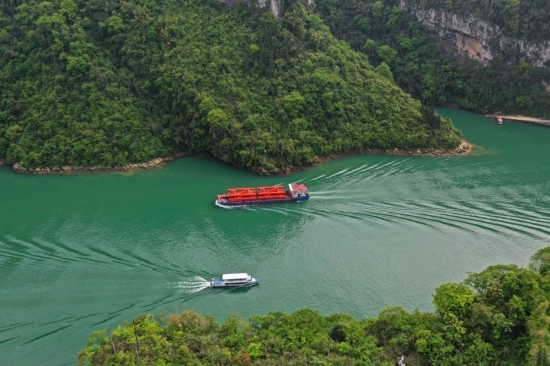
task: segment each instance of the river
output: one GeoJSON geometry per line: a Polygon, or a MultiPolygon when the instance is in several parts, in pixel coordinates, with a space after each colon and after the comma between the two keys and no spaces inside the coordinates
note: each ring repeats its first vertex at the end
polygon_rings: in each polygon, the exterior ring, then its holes
{"type": "Polygon", "coordinates": [[[308,306],[326,314],[345,312],[361,318],[377,315],[384,307],[400,305],[409,310],[433,311],[431,300],[435,288],[444,282],[464,280],[468,272],[481,270],[491,264],[514,263],[525,266],[536,249],[550,245],[550,128],[506,122],[501,126],[482,116],[458,110],[440,109],[441,114],[451,117],[466,139],[477,146],[469,156],[446,157],[365,155],[339,159],[286,177],[259,177],[209,158],[181,158],[160,169],[139,172],[35,176],[14,174],[9,167],[0,168],[0,352],[2,365],[55,365],[74,364],[92,331],[109,328],[142,313],[172,312],[192,309],[224,319],[231,311],[247,316],[281,310],[289,312],[308,306]],[[224,209],[214,206],[215,195],[229,187],[286,184],[294,181],[309,182],[311,198],[308,202],[252,208],[224,209]],[[224,273],[243,271],[259,277],[262,284],[253,288],[228,291],[205,289],[205,279],[224,273]]]}

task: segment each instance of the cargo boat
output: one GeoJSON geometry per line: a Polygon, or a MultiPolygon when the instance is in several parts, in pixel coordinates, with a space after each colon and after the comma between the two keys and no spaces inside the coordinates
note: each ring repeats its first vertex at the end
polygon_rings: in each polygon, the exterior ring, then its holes
{"type": "Polygon", "coordinates": [[[246,273],[236,273],[234,274],[223,274],[221,278],[211,278],[210,283],[210,287],[239,287],[250,286],[254,285],[259,284],[259,278],[254,278],[250,276],[246,273]]]}
{"type": "Polygon", "coordinates": [[[293,202],[297,202],[309,199],[308,185],[302,184],[291,183],[286,191],[283,185],[248,188],[231,188],[227,190],[227,193],[218,195],[216,202],[215,200],[216,205],[223,207],[238,206],[244,206],[260,204],[280,203],[293,202]]]}

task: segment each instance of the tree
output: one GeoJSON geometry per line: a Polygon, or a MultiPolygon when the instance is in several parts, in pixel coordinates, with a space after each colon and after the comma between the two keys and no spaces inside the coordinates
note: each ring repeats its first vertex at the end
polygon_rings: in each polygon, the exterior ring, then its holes
{"type": "Polygon", "coordinates": [[[460,319],[465,317],[470,311],[475,299],[475,295],[469,287],[463,284],[449,283],[437,287],[433,302],[437,311],[443,315],[450,315],[455,316],[460,319]]]}
{"type": "Polygon", "coordinates": [[[13,140],[17,138],[20,135],[23,130],[19,125],[13,125],[8,128],[5,133],[5,137],[9,140],[13,140]]]}
{"type": "Polygon", "coordinates": [[[383,45],[378,48],[377,53],[378,55],[383,61],[384,62],[389,65],[390,64],[394,61],[397,55],[397,52],[387,45],[383,45]]]}
{"type": "Polygon", "coordinates": [[[546,247],[539,250],[531,256],[529,265],[529,269],[535,271],[544,275],[550,270],[550,247],[546,247]]]}
{"type": "Polygon", "coordinates": [[[550,323],[550,317],[546,315],[549,304],[549,300],[547,300],[540,303],[536,308],[527,324],[531,341],[529,353],[529,365],[534,366],[545,366],[550,365],[550,350],[549,341],[548,326],[550,323]]]}
{"type": "Polygon", "coordinates": [[[376,67],[376,71],[378,74],[391,81],[393,81],[393,75],[389,66],[384,62],[381,63],[381,64],[376,67]]]}
{"type": "Polygon", "coordinates": [[[293,118],[297,117],[304,107],[305,100],[298,91],[292,91],[291,93],[283,97],[283,105],[288,114],[293,118]]]}

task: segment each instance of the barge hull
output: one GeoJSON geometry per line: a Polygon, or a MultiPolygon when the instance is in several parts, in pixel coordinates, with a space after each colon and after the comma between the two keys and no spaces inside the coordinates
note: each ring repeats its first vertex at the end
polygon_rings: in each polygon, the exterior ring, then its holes
{"type": "Polygon", "coordinates": [[[246,287],[253,286],[259,284],[256,282],[254,283],[236,284],[224,284],[220,285],[218,284],[214,284],[210,285],[210,287],[215,288],[234,287],[246,287]]]}
{"type": "Polygon", "coordinates": [[[283,203],[287,203],[303,201],[309,199],[309,196],[302,196],[304,197],[290,198],[279,199],[263,200],[240,201],[239,202],[221,201],[217,200],[215,201],[216,205],[227,206],[242,206],[257,205],[268,204],[283,203]]]}

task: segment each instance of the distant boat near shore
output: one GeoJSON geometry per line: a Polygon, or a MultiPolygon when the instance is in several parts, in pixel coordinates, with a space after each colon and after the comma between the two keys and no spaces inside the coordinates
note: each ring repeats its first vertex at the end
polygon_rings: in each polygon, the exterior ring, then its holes
{"type": "Polygon", "coordinates": [[[503,124],[499,121],[508,120],[522,122],[541,125],[548,126],[550,127],[550,120],[548,119],[544,119],[519,115],[509,115],[489,114],[485,114],[485,117],[490,118],[495,118],[499,124],[503,124]]]}

